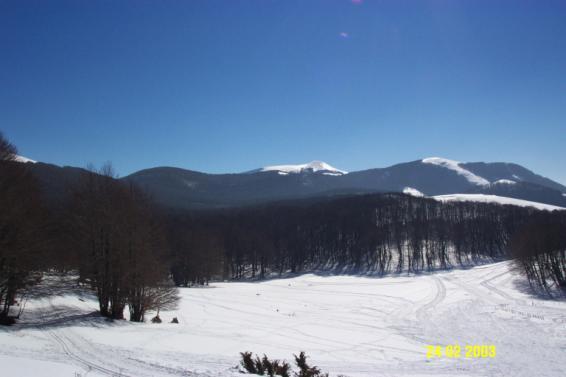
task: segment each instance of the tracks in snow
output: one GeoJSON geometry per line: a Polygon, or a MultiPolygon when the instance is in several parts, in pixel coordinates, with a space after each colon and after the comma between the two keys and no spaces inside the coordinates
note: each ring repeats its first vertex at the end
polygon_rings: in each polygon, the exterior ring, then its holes
{"type": "Polygon", "coordinates": [[[435,291],[435,295],[433,299],[429,302],[424,305],[419,307],[416,312],[417,319],[420,321],[426,320],[426,313],[434,308],[443,301],[446,297],[446,288],[442,280],[438,276],[432,275],[430,276],[434,283],[435,291]]]}
{"type": "MultiPolygon", "coordinates": [[[[67,357],[88,372],[95,371],[101,374],[112,377],[143,377],[166,376],[197,376],[189,371],[153,364],[125,356],[101,346],[84,338],[75,331],[68,327],[62,326],[63,321],[58,322],[59,327],[56,330],[49,328],[53,321],[49,321],[43,326],[35,326],[45,331],[51,340],[56,343],[67,357]]],[[[50,309],[55,310],[53,303],[49,300],[50,309]]]]}
{"type": "Polygon", "coordinates": [[[50,337],[52,339],[58,344],[63,351],[69,358],[77,363],[82,367],[89,371],[94,370],[108,376],[132,377],[136,377],[135,376],[123,373],[121,369],[117,371],[113,369],[110,369],[96,363],[92,362],[76,353],[76,350],[72,350],[70,346],[73,344],[69,342],[61,336],[57,335],[54,330],[47,330],[50,337]]]}

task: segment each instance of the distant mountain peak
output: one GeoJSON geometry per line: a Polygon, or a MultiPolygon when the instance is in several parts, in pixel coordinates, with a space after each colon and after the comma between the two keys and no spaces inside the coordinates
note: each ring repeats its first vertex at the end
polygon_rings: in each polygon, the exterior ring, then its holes
{"type": "Polygon", "coordinates": [[[467,179],[471,183],[480,186],[486,186],[490,185],[490,182],[484,178],[475,174],[468,170],[460,166],[461,162],[440,157],[430,157],[422,160],[422,163],[435,165],[443,167],[453,171],[467,179]]]}
{"type": "Polygon", "coordinates": [[[294,174],[307,172],[311,172],[315,173],[320,172],[326,175],[342,175],[347,174],[347,172],[336,168],[322,161],[316,160],[304,164],[286,165],[281,165],[267,166],[257,170],[263,172],[272,171],[276,171],[282,175],[294,174]]]}

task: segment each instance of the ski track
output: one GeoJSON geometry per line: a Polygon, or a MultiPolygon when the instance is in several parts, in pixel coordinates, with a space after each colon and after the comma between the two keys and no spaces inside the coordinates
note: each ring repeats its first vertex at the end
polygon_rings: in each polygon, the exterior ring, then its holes
{"type": "Polygon", "coordinates": [[[77,355],[76,351],[82,351],[76,345],[63,339],[52,330],[47,330],[50,336],[61,348],[65,354],[71,359],[76,362],[81,366],[88,371],[93,370],[100,372],[105,375],[113,376],[134,377],[127,374],[122,373],[121,369],[117,371],[105,367],[96,363],[90,361],[82,357],[77,355]],[[71,350],[71,346],[75,350],[73,351],[71,350]]]}
{"type": "Polygon", "coordinates": [[[158,377],[165,376],[224,377],[240,375],[235,367],[239,361],[239,352],[247,350],[287,360],[300,350],[305,350],[315,364],[334,375],[341,373],[350,377],[397,376],[562,376],[566,346],[566,302],[537,299],[517,291],[513,284],[516,279],[509,261],[470,269],[409,276],[397,275],[384,278],[304,275],[293,278],[250,283],[240,282],[214,284],[216,289],[181,289],[182,301],[177,311],[161,313],[164,322],[175,316],[182,320],[180,325],[131,324],[125,321],[108,323],[92,312],[95,304],[73,296],[44,299],[33,305],[21,323],[6,331],[0,331],[0,343],[18,345],[0,350],[0,355],[16,359],[30,358],[74,365],[85,376],[158,377]],[[456,344],[495,344],[498,348],[498,359],[425,359],[426,345],[456,344]],[[21,337],[42,342],[45,351],[27,347],[21,337]]]}

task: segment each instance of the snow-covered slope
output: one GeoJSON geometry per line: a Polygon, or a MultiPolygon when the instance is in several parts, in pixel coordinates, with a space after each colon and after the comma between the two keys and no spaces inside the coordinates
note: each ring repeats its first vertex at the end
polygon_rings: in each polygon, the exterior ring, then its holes
{"type": "Polygon", "coordinates": [[[408,276],[404,275],[381,278],[353,276],[319,276],[311,274],[292,278],[249,283],[243,282],[214,283],[210,288],[182,288],[179,310],[160,313],[163,324],[135,324],[124,321],[107,322],[93,314],[97,304],[93,297],[68,293],[46,299],[28,301],[21,324],[0,330],[0,360],[3,376],[18,377],[88,376],[157,377],[171,376],[212,377],[238,377],[239,352],[249,351],[291,361],[292,354],[304,349],[312,362],[333,377],[342,374],[350,377],[499,376],[530,377],[563,377],[566,366],[566,302],[533,298],[519,289],[527,283],[514,273],[510,261],[465,270],[408,276]],[[426,346],[459,344],[462,348],[462,358],[426,358],[426,346]],[[465,345],[495,345],[496,358],[464,358],[465,345]],[[180,324],[168,323],[176,316],[180,324]]]}
{"type": "Polygon", "coordinates": [[[467,179],[471,183],[476,185],[485,186],[490,184],[490,182],[484,178],[477,175],[465,169],[460,166],[460,162],[443,158],[437,157],[430,157],[422,160],[423,163],[427,164],[431,164],[443,167],[453,171],[467,179]]]}
{"type": "Polygon", "coordinates": [[[290,165],[279,165],[263,167],[258,171],[276,171],[283,175],[300,173],[307,172],[321,172],[327,175],[342,175],[347,174],[347,172],[336,168],[322,161],[314,161],[304,164],[290,165]]]}
{"type": "Polygon", "coordinates": [[[25,163],[36,163],[37,161],[24,157],[25,156],[16,155],[15,161],[25,163]]]}
{"type": "Polygon", "coordinates": [[[450,194],[448,195],[441,195],[433,196],[433,198],[444,202],[453,201],[465,201],[489,203],[495,203],[525,207],[532,207],[543,210],[565,210],[566,208],[535,202],[519,199],[512,198],[493,195],[477,194],[450,194]]]}

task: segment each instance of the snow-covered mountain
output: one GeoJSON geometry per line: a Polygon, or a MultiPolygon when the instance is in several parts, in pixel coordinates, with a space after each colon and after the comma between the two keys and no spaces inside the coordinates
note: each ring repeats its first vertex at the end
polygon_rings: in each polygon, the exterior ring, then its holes
{"type": "Polygon", "coordinates": [[[521,166],[510,163],[465,163],[439,157],[431,157],[388,167],[349,172],[338,169],[327,163],[319,161],[294,165],[274,165],[239,174],[209,174],[174,168],[157,168],[139,171],[123,179],[136,182],[153,193],[153,197],[170,207],[220,207],[251,204],[269,201],[321,196],[384,192],[404,192],[408,194],[428,196],[455,194],[479,194],[507,197],[558,206],[566,208],[566,187],[549,179],[536,174],[521,166]]]}
{"type": "MultiPolygon", "coordinates": [[[[210,174],[178,168],[158,167],[139,171],[122,179],[133,182],[148,190],[159,204],[172,208],[216,208],[238,206],[283,200],[327,196],[388,192],[394,192],[431,197],[441,195],[470,194],[512,198],[562,207],[566,207],[566,187],[516,164],[510,163],[486,163],[482,162],[466,163],[439,157],[431,157],[386,167],[349,172],[338,169],[327,163],[320,161],[294,165],[273,165],[243,173],[229,174],[210,174]]],[[[67,167],[63,168],[39,162],[29,165],[48,188],[48,192],[55,197],[65,190],[63,182],[75,182],[80,174],[80,169],[67,167]]]]}
{"type": "Polygon", "coordinates": [[[333,175],[335,176],[347,174],[347,172],[336,168],[322,161],[315,160],[308,163],[303,164],[291,165],[282,165],[268,166],[258,169],[252,172],[260,172],[275,171],[282,175],[294,174],[307,173],[317,173],[325,175],[333,175]]]}

